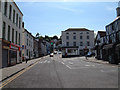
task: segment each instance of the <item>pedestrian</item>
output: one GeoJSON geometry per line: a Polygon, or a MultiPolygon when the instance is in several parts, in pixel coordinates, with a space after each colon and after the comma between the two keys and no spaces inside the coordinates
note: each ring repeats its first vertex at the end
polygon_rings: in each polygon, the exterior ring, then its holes
{"type": "Polygon", "coordinates": [[[26,64],[28,60],[27,57],[27,55],[25,58],[26,64]]]}

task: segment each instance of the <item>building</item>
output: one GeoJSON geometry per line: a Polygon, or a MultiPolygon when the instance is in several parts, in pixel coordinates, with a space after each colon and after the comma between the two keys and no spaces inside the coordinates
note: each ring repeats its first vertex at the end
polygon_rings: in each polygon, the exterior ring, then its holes
{"type": "MultiPolygon", "coordinates": [[[[34,45],[34,41],[33,43],[34,36],[29,32],[25,29],[23,27],[22,38],[23,42],[22,43],[22,48],[23,50],[22,51],[23,61],[25,56],[26,59],[30,59],[34,58],[34,51],[33,53],[34,45]]],[[[24,25],[23,24],[23,26],[24,26],[24,25]]]]}
{"type": "Polygon", "coordinates": [[[44,56],[50,54],[51,46],[50,42],[47,41],[41,38],[40,40],[39,38],[39,40],[38,44],[39,42],[38,47],[38,53],[39,57],[44,56]]]}
{"type": "Polygon", "coordinates": [[[107,42],[106,40],[107,45],[103,46],[104,51],[104,55],[107,57],[105,59],[109,61],[109,63],[118,64],[120,61],[120,1],[118,5],[118,6],[116,10],[117,10],[117,16],[114,21],[113,20],[110,24],[106,25],[106,36],[107,42]]]}
{"type": "Polygon", "coordinates": [[[106,43],[106,31],[98,31],[95,39],[95,57],[98,59],[103,59],[103,47],[106,43]]]}
{"type": "Polygon", "coordinates": [[[34,36],[33,40],[34,44],[32,45],[34,46],[33,50],[34,58],[37,58],[38,56],[38,41],[34,36]]]}
{"type": "Polygon", "coordinates": [[[62,38],[61,36],[62,40],[62,53],[63,57],[66,56],[82,56],[86,54],[93,49],[94,45],[94,33],[93,29],[92,31],[85,28],[70,28],[64,31],[62,31],[62,38]]]}
{"type": "Polygon", "coordinates": [[[22,21],[23,15],[22,13],[16,4],[13,0],[2,0],[2,1],[0,0],[0,18],[1,16],[0,21],[0,47],[1,45],[0,51],[3,53],[0,53],[2,55],[0,55],[2,63],[0,67],[5,67],[10,65],[14,65],[14,64],[22,62],[21,61],[21,54],[22,48],[21,50],[22,39],[21,41],[22,33],[22,21]]]}

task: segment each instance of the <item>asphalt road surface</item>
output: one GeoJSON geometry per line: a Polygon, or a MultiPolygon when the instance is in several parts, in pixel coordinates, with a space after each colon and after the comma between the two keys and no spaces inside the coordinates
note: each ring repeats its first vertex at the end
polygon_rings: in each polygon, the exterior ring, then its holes
{"type": "MultiPolygon", "coordinates": [[[[118,88],[118,67],[114,65],[104,64],[97,63],[84,61],[82,57],[68,58],[61,58],[60,55],[54,55],[54,57],[49,57],[49,56],[40,60],[40,61],[30,68],[25,71],[21,74],[16,77],[18,78],[13,79],[7,84],[2,88],[118,88]]],[[[13,77],[15,77],[14,75],[13,77]]]]}

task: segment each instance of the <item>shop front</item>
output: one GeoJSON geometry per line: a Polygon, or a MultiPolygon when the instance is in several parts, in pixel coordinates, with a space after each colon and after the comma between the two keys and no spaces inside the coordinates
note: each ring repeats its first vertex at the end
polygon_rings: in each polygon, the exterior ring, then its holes
{"type": "Polygon", "coordinates": [[[11,43],[10,46],[9,55],[10,65],[14,65],[21,62],[21,49],[20,51],[21,48],[20,47],[16,45],[11,43]]]}
{"type": "Polygon", "coordinates": [[[116,51],[115,53],[116,44],[109,44],[104,46],[103,47],[103,51],[104,55],[103,53],[103,59],[109,61],[109,63],[114,64],[118,63],[115,61],[117,61],[116,58],[116,51]]]}
{"type": "Polygon", "coordinates": [[[2,68],[9,66],[9,51],[10,47],[9,49],[10,42],[6,40],[1,40],[2,42],[2,68]]]}
{"type": "Polygon", "coordinates": [[[116,50],[115,48],[116,55],[116,59],[118,62],[119,64],[120,62],[120,43],[116,45],[116,50]]]}

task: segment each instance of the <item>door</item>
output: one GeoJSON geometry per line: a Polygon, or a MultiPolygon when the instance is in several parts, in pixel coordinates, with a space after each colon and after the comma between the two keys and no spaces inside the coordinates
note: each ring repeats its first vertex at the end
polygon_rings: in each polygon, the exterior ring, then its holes
{"type": "Polygon", "coordinates": [[[2,67],[7,67],[8,65],[8,50],[7,49],[3,49],[2,58],[2,67]]]}

